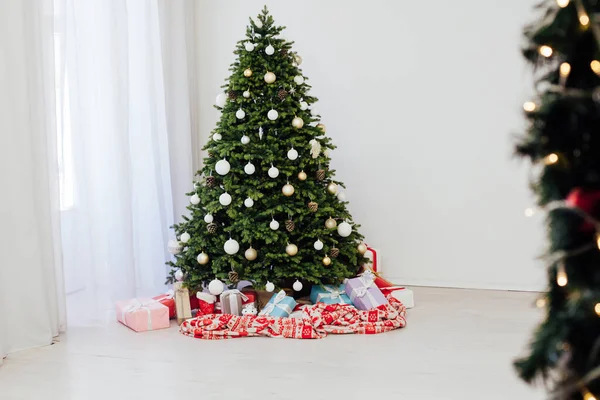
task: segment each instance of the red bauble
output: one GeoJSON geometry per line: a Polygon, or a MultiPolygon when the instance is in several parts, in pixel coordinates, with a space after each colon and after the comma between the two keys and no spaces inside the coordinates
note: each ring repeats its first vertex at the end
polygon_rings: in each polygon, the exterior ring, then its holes
{"type": "MultiPolygon", "coordinates": [[[[565,201],[570,207],[577,207],[589,215],[597,219],[600,214],[600,190],[587,190],[580,188],[574,188],[567,197],[565,201]]],[[[591,223],[586,221],[582,227],[583,230],[593,230],[595,226],[591,223]]]]}

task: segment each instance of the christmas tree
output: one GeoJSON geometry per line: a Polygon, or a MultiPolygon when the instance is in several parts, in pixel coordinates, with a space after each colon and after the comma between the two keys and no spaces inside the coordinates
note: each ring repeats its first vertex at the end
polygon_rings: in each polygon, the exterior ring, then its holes
{"type": "Polygon", "coordinates": [[[527,355],[515,363],[521,377],[528,382],[540,377],[553,392],[552,399],[580,399],[591,400],[600,396],[600,121],[600,30],[597,17],[600,7],[597,0],[556,0],[542,2],[539,7],[543,14],[540,21],[526,28],[524,56],[535,67],[537,92],[534,98],[523,105],[528,122],[528,130],[517,146],[517,153],[533,162],[534,179],[532,183],[540,208],[546,212],[549,242],[549,248],[544,260],[548,268],[548,290],[537,302],[537,306],[546,310],[546,317],[536,331],[527,355]]]}
{"type": "Polygon", "coordinates": [[[230,67],[231,75],[223,87],[225,91],[217,96],[216,106],[221,112],[221,118],[204,148],[208,153],[190,198],[189,215],[174,227],[178,240],[172,252],[177,253],[169,281],[173,282],[176,273],[183,277],[186,286],[197,291],[215,278],[235,285],[239,279],[254,282],[259,288],[288,287],[293,282],[296,289],[301,287],[297,282],[324,283],[339,283],[345,278],[354,276],[366,249],[347,209],[341,182],[334,179],[334,171],[330,169],[329,151],[336,148],[325,134],[326,130],[315,107],[317,99],[309,94],[311,88],[299,67],[303,59],[292,50],[292,44],[280,36],[284,27],[276,27],[266,8],[246,29],[246,38],[238,42],[234,54],[238,57],[230,67]]]}

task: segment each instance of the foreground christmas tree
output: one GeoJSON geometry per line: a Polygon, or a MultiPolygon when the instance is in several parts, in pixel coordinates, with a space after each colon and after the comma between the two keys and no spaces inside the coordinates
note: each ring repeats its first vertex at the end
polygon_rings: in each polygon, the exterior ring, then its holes
{"type": "Polygon", "coordinates": [[[302,60],[291,48],[292,43],[279,36],[284,27],[277,27],[266,9],[254,20],[250,19],[245,39],[239,42],[234,52],[237,58],[230,68],[231,73],[223,92],[217,96],[216,107],[222,111],[221,118],[204,149],[209,152],[194,189],[190,194],[190,216],[174,227],[182,250],[178,249],[169,281],[174,281],[176,271],[190,289],[198,290],[215,278],[233,285],[242,279],[254,282],[257,288],[289,287],[294,283],[297,290],[302,286],[296,282],[339,283],[345,278],[354,276],[366,250],[347,209],[340,183],[334,179],[334,171],[329,169],[329,151],[334,148],[314,105],[317,100],[309,94],[310,87],[299,66],[302,60]]]}
{"type": "Polygon", "coordinates": [[[546,211],[550,245],[545,260],[548,265],[549,291],[537,301],[538,307],[546,309],[546,317],[535,333],[528,355],[517,361],[516,366],[522,378],[529,382],[539,378],[549,385],[553,399],[597,399],[600,394],[600,140],[600,29],[597,18],[600,6],[596,0],[556,0],[543,2],[540,7],[543,14],[539,22],[527,28],[524,55],[534,66],[537,74],[537,97],[525,103],[524,107],[529,123],[528,133],[517,146],[517,153],[531,160],[538,175],[533,183],[540,207],[546,211]]]}

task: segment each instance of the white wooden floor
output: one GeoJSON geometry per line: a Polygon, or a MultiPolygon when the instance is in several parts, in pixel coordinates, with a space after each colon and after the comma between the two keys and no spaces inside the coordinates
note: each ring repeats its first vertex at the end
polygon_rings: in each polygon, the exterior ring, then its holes
{"type": "Polygon", "coordinates": [[[189,338],[179,334],[175,325],[169,330],[137,334],[116,323],[104,329],[73,328],[53,346],[11,354],[0,369],[0,399],[88,400],[111,399],[233,399],[328,399],[377,399],[387,395],[396,399],[420,400],[543,399],[543,393],[531,389],[520,382],[512,370],[511,361],[523,348],[540,314],[533,306],[535,294],[525,293],[422,288],[415,288],[417,307],[409,311],[407,328],[375,336],[332,336],[316,341],[257,338],[210,342],[189,338]]]}

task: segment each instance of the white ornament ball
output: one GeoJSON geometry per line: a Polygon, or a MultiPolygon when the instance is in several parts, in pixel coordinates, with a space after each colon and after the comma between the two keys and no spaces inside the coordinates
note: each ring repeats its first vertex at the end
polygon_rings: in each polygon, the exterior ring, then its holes
{"type": "Polygon", "coordinates": [[[307,102],[303,101],[301,101],[300,104],[300,109],[303,110],[303,111],[308,109],[308,107],[309,107],[307,102]]]}
{"type": "Polygon", "coordinates": [[[246,135],[243,135],[241,139],[241,143],[245,145],[249,143],[250,142],[250,138],[246,135]]]}
{"type": "Polygon", "coordinates": [[[175,272],[174,276],[177,281],[182,281],[184,276],[183,270],[179,269],[175,272]]]}
{"type": "Polygon", "coordinates": [[[342,201],[346,201],[346,196],[345,192],[339,192],[337,196],[338,200],[344,202],[342,201]]]}
{"type": "Polygon", "coordinates": [[[323,241],[322,243],[319,239],[313,243],[315,244],[313,245],[316,250],[322,250],[324,246],[323,241]]]}
{"type": "Polygon", "coordinates": [[[304,123],[304,121],[299,117],[295,117],[292,121],[292,126],[297,129],[299,129],[303,127],[304,123]]]}
{"type": "Polygon", "coordinates": [[[273,178],[277,178],[278,174],[279,176],[279,171],[276,167],[272,166],[271,167],[268,171],[268,173],[269,177],[273,178]]]}
{"type": "Polygon", "coordinates": [[[235,114],[238,119],[242,119],[244,118],[246,114],[245,113],[242,109],[238,109],[240,110],[237,110],[236,114],[235,114]]]}
{"type": "Polygon", "coordinates": [[[252,207],[254,204],[254,203],[253,199],[249,198],[246,198],[244,201],[244,205],[248,208],[252,207]]]}
{"type": "Polygon", "coordinates": [[[243,97],[246,98],[250,98],[250,92],[246,90],[246,91],[243,92],[243,97]]]}
{"type": "Polygon", "coordinates": [[[255,171],[255,166],[250,162],[247,163],[244,168],[244,172],[249,175],[252,175],[255,171]]]}
{"type": "Polygon", "coordinates": [[[200,264],[204,265],[208,263],[209,261],[209,257],[206,253],[202,252],[203,253],[198,254],[197,258],[197,262],[200,264]]]}
{"type": "Polygon", "coordinates": [[[190,200],[191,204],[196,205],[200,203],[200,199],[198,195],[196,194],[195,194],[191,196],[190,200]]]}
{"type": "Polygon", "coordinates": [[[181,253],[181,252],[183,248],[182,244],[179,241],[175,240],[169,240],[167,248],[170,253],[174,255],[181,253]]]}
{"type": "Polygon", "coordinates": [[[277,120],[278,116],[278,112],[275,110],[273,109],[269,111],[267,115],[268,119],[272,121],[277,120]]]}
{"type": "Polygon", "coordinates": [[[219,93],[216,98],[215,104],[219,107],[224,107],[226,103],[227,98],[227,94],[225,93],[219,93]]]}
{"type": "Polygon", "coordinates": [[[300,85],[304,83],[304,78],[301,76],[299,75],[294,77],[294,82],[298,85],[300,85]]]}
{"type": "Polygon", "coordinates": [[[352,232],[352,226],[348,223],[344,221],[338,225],[338,234],[343,237],[348,237],[352,232]]]}
{"type": "Polygon", "coordinates": [[[277,230],[279,228],[279,224],[278,221],[277,221],[273,219],[270,223],[269,225],[270,229],[275,230],[277,230]]]}
{"type": "Polygon", "coordinates": [[[274,47],[272,45],[268,45],[265,49],[265,53],[268,55],[273,55],[275,51],[274,47]]]}
{"type": "Polygon", "coordinates": [[[267,282],[265,286],[265,290],[268,292],[273,292],[275,289],[275,287],[273,283],[271,282],[267,282]]]}
{"type": "Polygon", "coordinates": [[[294,59],[297,65],[301,65],[303,60],[302,57],[296,54],[294,57],[294,59]]]}
{"type": "Polygon", "coordinates": [[[302,283],[300,281],[296,280],[292,286],[295,291],[301,291],[303,287],[302,283]]]}
{"type": "Polygon", "coordinates": [[[232,197],[226,192],[222,194],[221,194],[219,198],[219,201],[221,205],[226,206],[230,205],[232,201],[232,197]]]}
{"type": "Polygon", "coordinates": [[[217,296],[221,294],[224,290],[224,283],[219,280],[215,279],[210,282],[208,288],[210,293],[213,295],[217,296]]]}
{"type": "Polygon", "coordinates": [[[311,110],[311,114],[314,118],[315,117],[319,115],[319,111],[317,109],[313,108],[311,110]]]}
{"type": "Polygon", "coordinates": [[[225,252],[230,255],[236,254],[239,250],[239,243],[235,240],[230,238],[225,242],[224,247],[225,252]]]}
{"type": "Polygon", "coordinates": [[[212,139],[215,141],[220,141],[222,139],[222,135],[219,133],[215,133],[214,135],[213,133],[212,139]]]}
{"type": "Polygon", "coordinates": [[[255,47],[253,43],[249,42],[246,42],[245,45],[245,50],[250,52],[254,50],[255,47]]]}
{"type": "Polygon", "coordinates": [[[289,197],[293,195],[295,191],[294,187],[290,184],[289,183],[285,185],[284,185],[282,189],[282,193],[287,197],[289,197]]]}
{"type": "Polygon", "coordinates": [[[229,162],[225,159],[221,159],[223,160],[220,160],[216,163],[215,168],[216,172],[220,175],[225,175],[229,172],[231,167],[229,162]]]}
{"type": "Polygon", "coordinates": [[[206,214],[204,217],[204,221],[207,223],[212,223],[214,219],[212,215],[210,214],[206,214]]]}
{"type": "Polygon", "coordinates": [[[287,155],[288,159],[292,160],[296,160],[298,157],[298,151],[293,148],[291,148],[287,153],[287,155]]]}
{"type": "Polygon", "coordinates": [[[264,75],[264,79],[266,83],[271,84],[275,82],[276,80],[276,75],[272,72],[268,72],[264,75]]]}
{"type": "Polygon", "coordinates": [[[180,237],[181,242],[186,243],[190,240],[191,237],[189,233],[185,232],[184,232],[180,237]]]}
{"type": "Polygon", "coordinates": [[[254,22],[254,23],[257,28],[261,28],[263,27],[263,23],[258,19],[257,18],[254,22]]]}

